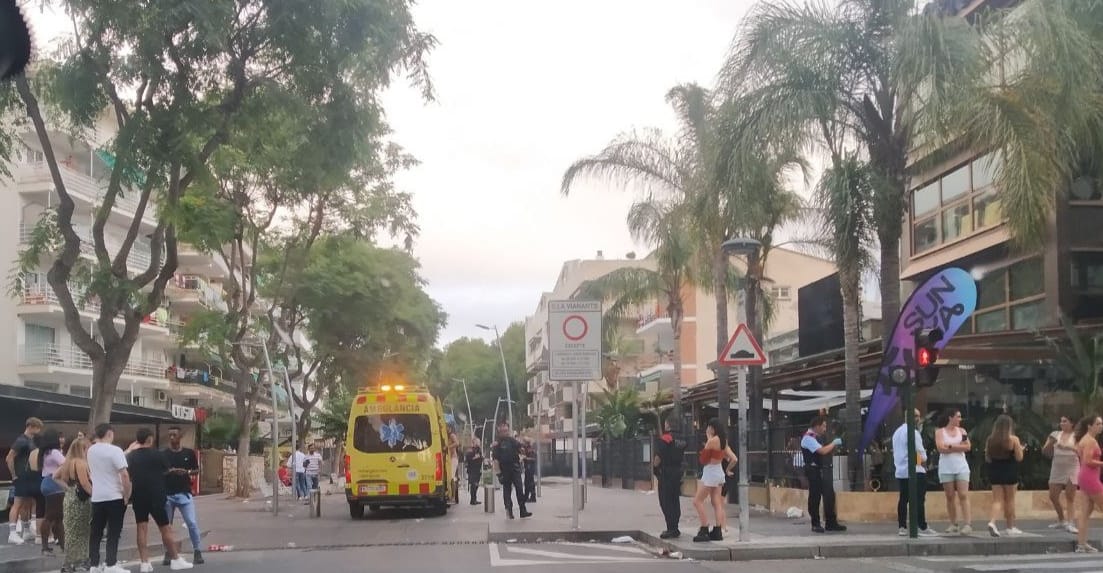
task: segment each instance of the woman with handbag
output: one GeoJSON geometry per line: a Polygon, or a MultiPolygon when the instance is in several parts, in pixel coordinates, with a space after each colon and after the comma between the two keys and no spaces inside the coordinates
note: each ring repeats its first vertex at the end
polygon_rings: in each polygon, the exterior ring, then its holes
{"type": "Polygon", "coordinates": [[[44,516],[40,526],[40,533],[43,554],[52,554],[53,550],[50,546],[51,533],[60,547],[64,548],[65,540],[63,524],[63,506],[65,487],[53,477],[65,462],[65,457],[62,453],[59,433],[55,430],[49,429],[41,433],[41,441],[38,453],[41,468],[42,482],[40,488],[44,503],[44,516]]]}
{"type": "Polygon", "coordinates": [[[63,524],[68,540],[64,547],[64,560],[61,573],[71,573],[88,569],[91,511],[90,498],[92,487],[87,458],[88,441],[83,438],[77,438],[70,444],[68,454],[63,464],[52,477],[66,486],[63,504],[63,524]]]}

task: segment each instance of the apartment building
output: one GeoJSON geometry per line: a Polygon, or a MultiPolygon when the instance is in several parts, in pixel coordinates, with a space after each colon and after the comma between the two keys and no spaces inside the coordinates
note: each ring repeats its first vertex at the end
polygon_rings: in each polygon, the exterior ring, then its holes
{"type": "MultiPolygon", "coordinates": [[[[571,298],[585,281],[595,279],[619,268],[635,266],[655,268],[651,260],[611,260],[597,259],[566,262],[553,290],[542,295],[535,314],[526,319],[526,363],[529,374],[529,392],[541,396],[541,401],[534,400],[529,415],[534,415],[539,407],[546,422],[544,431],[554,433],[571,432],[570,385],[554,385],[546,380],[547,344],[547,301],[571,298]]],[[[620,326],[614,349],[606,349],[619,369],[620,385],[635,385],[644,396],[653,396],[658,390],[671,388],[674,380],[673,350],[674,344],[673,328],[663,300],[655,300],[637,309],[635,320],[627,320],[620,326]]],[[[686,285],[683,295],[685,316],[682,322],[680,341],[682,364],[681,381],[682,387],[690,387],[713,378],[714,374],[708,367],[718,356],[717,341],[716,298],[703,289],[686,285]]],[[[797,325],[796,293],[799,288],[834,272],[834,264],[830,261],[788,249],[778,248],[771,251],[764,272],[775,312],[766,335],[794,330],[797,325]]],[[[740,295],[735,295],[729,305],[728,328],[732,332],[744,315],[740,295]]],[[[742,263],[733,257],[732,262],[738,267],[742,263]]],[[[593,391],[600,391],[599,385],[591,385],[593,391]]]]}
{"type": "MultiPolygon", "coordinates": [[[[142,322],[140,333],[118,385],[117,403],[171,411],[186,419],[194,418],[195,408],[215,410],[232,408],[232,387],[222,379],[217,366],[187,359],[188,351],[179,347],[178,335],[189,317],[204,308],[224,308],[220,284],[232,272],[217,258],[182,245],[178,270],[166,292],[166,303],[142,322]]],[[[0,298],[0,362],[14,366],[11,374],[0,383],[60,394],[90,397],[91,361],[73,342],[64,322],[63,311],[52,288],[46,283],[46,274],[52,261],[46,256],[38,268],[19,277],[12,295],[0,298]]],[[[7,230],[0,238],[0,259],[14,265],[20,251],[27,245],[39,220],[57,205],[57,195],[37,137],[29,132],[22,134],[10,162],[11,178],[0,180],[0,227],[7,230]]],[[[75,227],[82,240],[82,256],[93,258],[91,228],[95,210],[101,206],[113,158],[104,150],[115,131],[111,116],[106,113],[83,141],[56,131],[52,139],[63,177],[76,205],[75,227]]],[[[105,238],[109,253],[116,254],[136,214],[136,193],[117,197],[108,219],[105,238]]],[[[140,235],[132,247],[127,264],[132,273],[144,270],[151,263],[150,239],[140,235]]],[[[98,304],[94,297],[81,302],[81,313],[94,337],[97,333],[98,304]]],[[[154,232],[156,205],[149,205],[141,222],[142,235],[154,232]]],[[[81,285],[73,284],[73,293],[81,296],[81,285]]]]}
{"type": "MultiPolygon", "coordinates": [[[[1050,419],[1062,412],[1078,410],[1069,375],[1056,365],[1043,337],[1063,337],[1062,315],[1077,324],[1082,333],[1103,331],[1103,232],[1103,190],[1099,171],[1082,171],[1067,188],[1053,190],[1055,207],[1047,222],[1045,246],[1029,252],[1013,249],[1002,210],[1001,191],[994,183],[994,174],[1005,158],[990,150],[965,149],[912,177],[902,243],[902,286],[906,293],[942,268],[954,266],[969,270],[977,280],[979,298],[976,312],[943,353],[946,364],[957,368],[943,368],[937,385],[928,394],[932,406],[960,403],[979,412],[994,408],[1021,409],[1050,419]]],[[[1007,7],[1015,3],[1004,0],[996,2],[976,1],[953,7],[959,16],[969,18],[987,7],[1007,7]]],[[[928,156],[929,150],[919,149],[911,156],[913,162],[928,156]]]]}

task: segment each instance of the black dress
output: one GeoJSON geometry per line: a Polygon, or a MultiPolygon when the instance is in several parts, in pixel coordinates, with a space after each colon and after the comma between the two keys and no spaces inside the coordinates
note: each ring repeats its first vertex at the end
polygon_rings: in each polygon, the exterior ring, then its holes
{"type": "Polygon", "coordinates": [[[989,481],[991,485],[1002,485],[1004,486],[1015,485],[1019,483],[1019,472],[1018,470],[1019,462],[1015,460],[1013,451],[1001,449],[997,451],[990,449],[988,455],[989,459],[988,466],[989,481]]]}

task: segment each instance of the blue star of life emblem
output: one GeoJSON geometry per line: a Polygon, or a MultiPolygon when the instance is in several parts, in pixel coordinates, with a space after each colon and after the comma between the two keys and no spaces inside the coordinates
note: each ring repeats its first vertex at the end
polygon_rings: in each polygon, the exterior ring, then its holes
{"type": "Polygon", "coordinates": [[[380,437],[381,441],[387,444],[390,448],[394,448],[398,444],[404,442],[404,425],[392,418],[385,424],[380,427],[380,437]]]}

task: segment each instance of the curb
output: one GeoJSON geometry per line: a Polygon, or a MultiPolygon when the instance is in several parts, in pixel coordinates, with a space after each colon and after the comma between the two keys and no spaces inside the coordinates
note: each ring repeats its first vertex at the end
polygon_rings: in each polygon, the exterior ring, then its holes
{"type": "Polygon", "coordinates": [[[492,543],[535,543],[559,541],[578,542],[587,542],[591,541],[608,542],[617,537],[630,536],[639,539],[643,534],[637,530],[557,531],[525,531],[521,532],[499,531],[488,531],[487,542],[492,543]]]}
{"type": "Polygon", "coordinates": [[[1029,538],[983,539],[899,540],[889,540],[859,543],[844,543],[795,545],[763,543],[743,546],[687,548],[660,539],[656,536],[645,532],[637,532],[637,539],[649,545],[673,552],[681,552],[686,558],[704,561],[747,561],[758,560],[846,558],[871,557],[905,557],[1032,554],[1072,553],[1077,543],[1073,540],[1033,539],[1029,538]]]}
{"type": "MultiPolygon", "coordinates": [[[[39,573],[45,571],[56,571],[60,566],[62,554],[52,556],[38,556],[7,561],[0,561],[0,573],[39,573]]],[[[137,547],[120,547],[117,556],[119,562],[136,561],[139,557],[137,547]]],[[[160,562],[160,556],[163,555],[164,546],[159,543],[151,544],[147,547],[151,555],[157,556],[156,560],[160,562]]],[[[178,552],[183,553],[183,546],[186,540],[178,540],[176,544],[178,552]]],[[[201,538],[206,538],[210,531],[201,531],[201,538]]]]}

